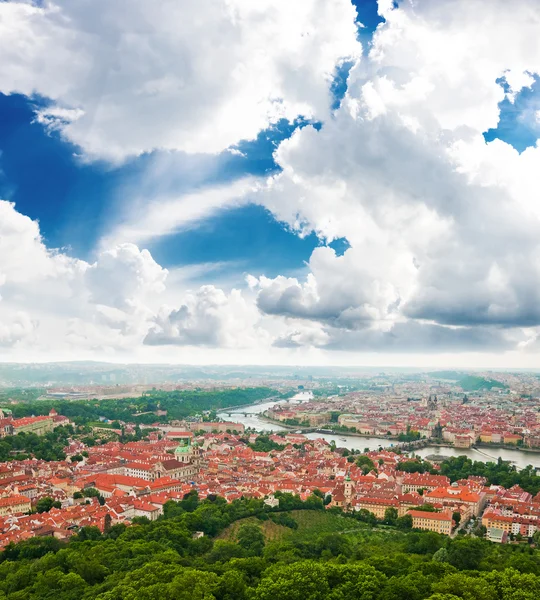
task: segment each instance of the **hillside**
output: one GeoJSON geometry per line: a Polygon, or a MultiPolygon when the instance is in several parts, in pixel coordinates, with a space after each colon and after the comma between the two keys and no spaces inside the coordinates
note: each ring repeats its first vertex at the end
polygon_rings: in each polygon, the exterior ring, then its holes
{"type": "Polygon", "coordinates": [[[255,517],[251,517],[239,520],[227,527],[217,538],[229,541],[236,541],[239,529],[246,524],[254,524],[260,527],[264,535],[266,541],[279,541],[290,538],[301,539],[311,539],[323,534],[349,532],[365,528],[364,524],[350,517],[314,510],[295,510],[288,513],[299,526],[295,529],[277,524],[271,520],[261,521],[255,517]]]}
{"type": "Polygon", "coordinates": [[[471,391],[488,390],[492,388],[505,389],[509,387],[503,383],[496,380],[486,378],[477,376],[473,376],[469,375],[459,379],[458,384],[464,391],[471,391]]]}

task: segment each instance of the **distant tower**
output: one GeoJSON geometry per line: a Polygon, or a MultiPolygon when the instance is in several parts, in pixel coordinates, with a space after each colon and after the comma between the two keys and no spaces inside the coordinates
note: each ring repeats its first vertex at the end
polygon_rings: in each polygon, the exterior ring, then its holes
{"type": "Polygon", "coordinates": [[[347,474],[344,484],[344,495],[347,499],[349,502],[353,495],[355,490],[353,482],[352,482],[349,474],[347,474]]]}

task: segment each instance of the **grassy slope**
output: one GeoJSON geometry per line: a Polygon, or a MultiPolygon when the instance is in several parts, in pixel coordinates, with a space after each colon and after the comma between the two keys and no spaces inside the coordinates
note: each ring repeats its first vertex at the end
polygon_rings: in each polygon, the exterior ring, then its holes
{"type": "Polygon", "coordinates": [[[290,512],[292,517],[298,524],[298,530],[293,530],[284,526],[278,525],[269,520],[267,521],[261,521],[254,517],[242,519],[232,524],[219,535],[219,539],[223,539],[234,541],[238,531],[241,526],[246,523],[253,523],[261,527],[267,541],[273,541],[285,539],[293,534],[296,539],[307,539],[316,537],[322,534],[347,531],[354,529],[360,529],[364,526],[354,519],[321,511],[309,510],[299,510],[290,512]]]}

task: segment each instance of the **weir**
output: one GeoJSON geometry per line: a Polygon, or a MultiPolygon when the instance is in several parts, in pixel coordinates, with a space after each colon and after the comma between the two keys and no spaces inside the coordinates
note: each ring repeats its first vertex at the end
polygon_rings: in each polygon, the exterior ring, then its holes
{"type": "MultiPolygon", "coordinates": [[[[478,448],[479,447],[473,445],[473,446],[470,447],[473,449],[477,452],[489,458],[494,462],[496,462],[498,461],[498,457],[494,457],[494,456],[488,454],[482,450],[478,448]]],[[[506,461],[511,463],[516,464],[516,461],[506,461]]]]}

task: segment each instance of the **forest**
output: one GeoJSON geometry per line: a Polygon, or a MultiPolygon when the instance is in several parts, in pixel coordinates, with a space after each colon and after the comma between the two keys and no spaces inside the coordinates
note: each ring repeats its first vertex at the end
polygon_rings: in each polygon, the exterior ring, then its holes
{"type": "Polygon", "coordinates": [[[20,433],[17,435],[0,438],[0,462],[15,460],[22,460],[33,457],[48,461],[61,460],[65,459],[64,449],[74,432],[73,426],[61,426],[43,435],[38,435],[34,433],[20,433]]]}
{"type": "Polygon", "coordinates": [[[140,518],[128,529],[122,524],[106,525],[104,534],[96,528],[82,528],[67,544],[52,537],[34,538],[6,548],[0,556],[0,597],[12,600],[35,599],[82,600],[392,600],[537,600],[540,594],[540,552],[526,545],[497,545],[478,538],[458,536],[454,540],[431,532],[405,531],[379,523],[368,524],[340,514],[336,509],[325,510],[319,497],[313,496],[305,502],[289,494],[276,494],[281,503],[279,509],[269,509],[261,500],[241,499],[228,504],[220,497],[209,497],[201,502],[194,491],[178,503],[166,503],[163,517],[152,523],[140,518]],[[330,530],[322,525],[329,519],[334,524],[343,521],[342,530],[330,530]],[[270,537],[264,532],[278,529],[289,533],[270,537]],[[299,515],[304,515],[302,528],[294,527],[299,515]]]}
{"type": "Polygon", "coordinates": [[[10,406],[15,418],[37,415],[46,415],[53,408],[60,414],[64,415],[79,424],[98,421],[101,416],[113,420],[136,422],[142,424],[150,424],[156,421],[155,410],[167,410],[167,415],[158,418],[162,422],[184,418],[206,411],[217,411],[234,406],[251,404],[264,399],[274,397],[278,398],[285,397],[273,389],[264,387],[254,388],[233,388],[222,390],[183,390],[169,391],[153,390],[137,398],[101,400],[59,400],[47,399],[24,402],[10,406]]]}
{"type": "Polygon", "coordinates": [[[508,489],[514,485],[518,485],[526,491],[530,492],[533,496],[540,492],[540,477],[536,475],[536,469],[531,465],[519,470],[513,464],[508,461],[504,461],[500,458],[495,462],[489,462],[473,461],[465,456],[449,458],[441,463],[440,473],[449,477],[451,481],[456,481],[460,479],[466,479],[469,475],[486,477],[489,484],[500,485],[508,489]]]}

